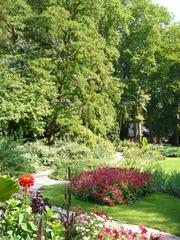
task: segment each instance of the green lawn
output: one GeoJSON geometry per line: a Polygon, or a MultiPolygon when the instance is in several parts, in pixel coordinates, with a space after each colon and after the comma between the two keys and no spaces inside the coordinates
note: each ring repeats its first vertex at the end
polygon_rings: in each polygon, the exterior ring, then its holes
{"type": "Polygon", "coordinates": [[[165,158],[167,159],[163,161],[163,165],[167,171],[168,172],[172,171],[176,171],[180,172],[180,158],[176,158],[168,157],[169,158],[165,158]]]}
{"type": "MultiPolygon", "coordinates": [[[[99,211],[103,211],[106,212],[116,220],[125,221],[129,223],[136,224],[140,223],[146,226],[162,230],[180,236],[180,200],[174,197],[167,194],[159,193],[153,193],[138,201],[135,204],[127,206],[113,206],[115,207],[101,206],[99,207],[99,211]]],[[[57,206],[61,206],[63,202],[64,197],[63,192],[64,194],[64,186],[60,185],[55,185],[51,186],[47,186],[43,188],[43,196],[48,198],[53,205],[57,206]]],[[[72,206],[79,206],[86,211],[90,211],[96,209],[96,205],[90,202],[82,201],[72,198],[72,206]]]]}

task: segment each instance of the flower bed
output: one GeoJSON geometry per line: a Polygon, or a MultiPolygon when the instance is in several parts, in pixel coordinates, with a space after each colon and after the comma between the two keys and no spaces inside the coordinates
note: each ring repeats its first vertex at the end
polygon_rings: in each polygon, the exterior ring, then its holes
{"type": "Polygon", "coordinates": [[[102,204],[112,205],[117,204],[127,204],[133,202],[139,198],[143,196],[150,191],[151,187],[151,174],[146,172],[140,172],[136,170],[131,170],[116,168],[111,168],[105,167],[107,168],[99,168],[96,170],[82,172],[80,175],[71,179],[71,184],[72,190],[74,195],[81,199],[86,200],[90,200],[97,203],[102,204]]]}
{"type": "Polygon", "coordinates": [[[72,239],[79,240],[85,239],[88,240],[124,240],[128,239],[131,240],[163,240],[164,236],[163,235],[159,235],[149,234],[147,230],[144,226],[140,225],[139,224],[139,229],[136,231],[132,231],[124,228],[110,218],[103,214],[99,214],[98,212],[90,212],[92,213],[80,215],[76,220],[76,221],[73,227],[74,231],[74,236],[76,236],[72,239]]]}

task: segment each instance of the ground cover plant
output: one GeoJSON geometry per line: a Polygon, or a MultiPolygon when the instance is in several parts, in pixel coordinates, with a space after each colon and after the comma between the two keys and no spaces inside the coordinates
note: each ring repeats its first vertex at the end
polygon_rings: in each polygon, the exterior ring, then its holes
{"type": "Polygon", "coordinates": [[[116,168],[111,168],[108,167],[104,168],[99,168],[95,170],[87,171],[83,172],[79,175],[71,179],[71,184],[72,190],[74,195],[79,198],[85,200],[91,200],[96,203],[102,204],[106,204],[111,206],[115,204],[126,204],[131,203],[143,196],[150,191],[151,187],[151,174],[146,172],[140,172],[136,170],[131,170],[116,168]]]}

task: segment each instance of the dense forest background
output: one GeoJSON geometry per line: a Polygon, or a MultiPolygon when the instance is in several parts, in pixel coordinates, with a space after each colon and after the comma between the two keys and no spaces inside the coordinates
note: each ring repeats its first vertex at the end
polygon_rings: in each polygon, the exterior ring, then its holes
{"type": "Polygon", "coordinates": [[[68,134],[73,137],[80,137],[85,140],[97,135],[111,140],[121,137],[126,137],[125,131],[130,123],[134,124],[135,140],[142,136],[142,122],[150,131],[148,136],[150,141],[158,141],[163,137],[170,136],[174,144],[179,144],[180,126],[179,122],[180,110],[180,23],[174,23],[172,17],[165,8],[155,4],[150,0],[15,0],[0,0],[0,131],[1,135],[11,136],[31,140],[46,138],[49,143],[68,134]]]}

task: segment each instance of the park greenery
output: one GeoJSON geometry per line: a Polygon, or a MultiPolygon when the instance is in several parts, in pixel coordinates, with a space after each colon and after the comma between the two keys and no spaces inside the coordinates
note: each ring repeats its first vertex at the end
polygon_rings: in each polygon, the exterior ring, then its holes
{"type": "Polygon", "coordinates": [[[180,23],[173,21],[173,17],[166,8],[156,4],[151,0],[65,0],[0,0],[0,236],[5,240],[51,239],[56,240],[86,239],[123,240],[130,239],[163,240],[162,236],[147,235],[147,230],[143,226],[151,227],[180,236],[180,150],[179,146],[180,142],[180,23]],[[50,178],[61,180],[69,180],[68,184],[42,187],[42,194],[31,192],[34,185],[34,173],[45,169],[52,170],[50,178]],[[122,226],[122,220],[134,224],[141,224],[137,232],[125,230],[122,226]]]}
{"type": "Polygon", "coordinates": [[[123,135],[123,131],[130,122],[134,123],[135,139],[141,138],[141,126],[144,121],[150,130],[150,139],[159,141],[161,137],[171,136],[173,143],[179,144],[179,101],[180,97],[179,84],[179,54],[180,24],[172,22],[172,17],[165,8],[155,4],[150,0],[136,0],[132,1],[120,0],[96,0],[92,1],[82,0],[74,1],[54,0],[40,1],[28,0],[6,1],[0,0],[0,19],[0,130],[1,134],[32,141],[43,137],[49,143],[68,134],[82,142],[91,142],[96,135],[106,138],[113,139],[123,135]]]}

